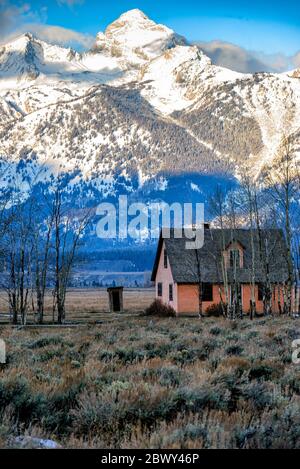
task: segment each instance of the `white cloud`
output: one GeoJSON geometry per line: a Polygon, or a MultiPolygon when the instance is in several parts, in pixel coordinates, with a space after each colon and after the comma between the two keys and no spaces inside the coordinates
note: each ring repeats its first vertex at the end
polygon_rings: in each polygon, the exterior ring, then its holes
{"type": "Polygon", "coordinates": [[[93,44],[95,42],[95,38],[91,35],[80,33],[76,31],[58,26],[51,25],[37,24],[28,24],[26,30],[35,34],[40,39],[50,43],[53,43],[65,46],[80,46],[84,48],[90,48],[93,44]]]}
{"type": "Polygon", "coordinates": [[[27,4],[23,4],[22,6],[14,5],[10,2],[6,0],[0,0],[0,35],[3,36],[17,25],[19,20],[22,16],[27,14],[30,10],[30,6],[27,4]]]}
{"type": "Polygon", "coordinates": [[[237,71],[245,73],[266,72],[281,72],[289,70],[293,67],[293,58],[283,54],[267,54],[257,51],[250,51],[234,44],[217,40],[213,41],[207,42],[197,42],[197,45],[203,50],[205,54],[209,56],[214,64],[228,68],[237,71]]]}
{"type": "MultiPolygon", "coordinates": [[[[76,31],[58,26],[45,24],[47,20],[47,7],[43,7],[38,10],[32,10],[29,4],[13,4],[8,0],[0,0],[0,44],[8,42],[23,33],[30,32],[34,34],[39,38],[47,42],[64,46],[70,46],[81,49],[86,49],[91,47],[94,43],[94,39],[91,35],[80,33],[76,31]]],[[[82,0],[58,0],[70,6],[76,3],[82,3],[82,0]]]]}
{"type": "Polygon", "coordinates": [[[63,46],[67,47],[71,47],[81,49],[87,49],[91,48],[95,41],[95,38],[92,36],[87,34],[83,34],[76,31],[58,26],[50,25],[38,24],[34,23],[23,25],[19,28],[15,30],[11,33],[0,39],[0,44],[4,44],[11,41],[21,34],[28,32],[32,33],[38,38],[46,42],[63,46]]]}
{"type": "Polygon", "coordinates": [[[300,68],[300,50],[298,53],[293,56],[292,61],[293,59],[293,64],[296,68],[300,68]]]}

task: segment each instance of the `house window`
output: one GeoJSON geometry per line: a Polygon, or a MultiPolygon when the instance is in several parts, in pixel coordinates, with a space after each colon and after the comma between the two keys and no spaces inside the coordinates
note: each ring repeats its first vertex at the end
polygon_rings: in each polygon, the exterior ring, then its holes
{"type": "Polygon", "coordinates": [[[173,301],[173,284],[169,284],[169,301],[173,301]]]}
{"type": "Polygon", "coordinates": [[[235,267],[240,267],[240,254],[239,250],[230,250],[230,267],[234,268],[235,267]]]}
{"type": "Polygon", "coordinates": [[[168,260],[167,253],[166,249],[164,249],[164,268],[168,268],[168,260]]]}
{"type": "Polygon", "coordinates": [[[213,285],[208,283],[204,283],[203,285],[202,283],[202,301],[213,301],[213,285]]]}
{"type": "Polygon", "coordinates": [[[160,297],[162,297],[162,283],[159,282],[157,285],[157,295],[160,297]]]}
{"type": "Polygon", "coordinates": [[[258,284],[258,301],[263,301],[263,288],[262,284],[258,284]]]}

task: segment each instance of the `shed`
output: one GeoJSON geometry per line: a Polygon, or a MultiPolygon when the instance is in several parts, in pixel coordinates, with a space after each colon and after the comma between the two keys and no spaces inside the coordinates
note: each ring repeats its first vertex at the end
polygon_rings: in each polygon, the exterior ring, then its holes
{"type": "Polygon", "coordinates": [[[123,287],[109,287],[107,290],[109,297],[109,302],[110,312],[123,312],[123,287]]]}

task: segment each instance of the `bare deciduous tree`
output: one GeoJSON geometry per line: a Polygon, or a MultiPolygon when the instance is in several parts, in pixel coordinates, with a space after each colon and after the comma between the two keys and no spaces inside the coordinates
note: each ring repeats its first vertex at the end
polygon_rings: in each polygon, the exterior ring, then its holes
{"type": "Polygon", "coordinates": [[[54,251],[54,282],[55,284],[53,292],[53,316],[57,311],[57,321],[60,325],[65,319],[65,304],[67,288],[69,282],[74,261],[75,254],[80,238],[89,222],[90,214],[88,210],[83,216],[79,217],[73,215],[70,207],[63,203],[63,190],[58,186],[55,191],[53,205],[53,213],[52,211],[54,233],[53,237],[54,251]]]}
{"type": "Polygon", "coordinates": [[[285,293],[284,309],[288,314],[292,314],[292,306],[293,286],[295,281],[292,246],[293,242],[293,205],[294,201],[299,195],[299,182],[296,155],[295,139],[294,135],[284,135],[274,159],[265,169],[265,179],[269,189],[270,193],[283,217],[283,225],[285,233],[287,248],[286,260],[288,275],[285,293]]]}
{"type": "Polygon", "coordinates": [[[7,293],[10,313],[13,324],[17,324],[20,318],[21,324],[26,324],[28,308],[28,301],[31,282],[32,239],[31,234],[31,224],[32,220],[30,207],[28,207],[28,212],[24,213],[20,205],[15,205],[11,211],[12,220],[7,230],[5,237],[5,252],[6,274],[4,278],[4,288],[7,293]]]}
{"type": "Polygon", "coordinates": [[[223,282],[219,283],[219,289],[220,301],[222,308],[223,314],[225,317],[229,317],[230,311],[229,311],[231,303],[230,293],[226,260],[224,254],[226,247],[225,232],[227,215],[226,198],[226,194],[225,190],[218,186],[217,187],[214,194],[210,197],[209,201],[210,211],[214,218],[216,224],[221,231],[221,241],[220,252],[216,254],[215,263],[217,267],[221,260],[221,274],[223,282]],[[225,303],[223,297],[223,291],[225,295],[225,303]],[[222,288],[222,284],[223,283],[223,290],[222,288]]]}

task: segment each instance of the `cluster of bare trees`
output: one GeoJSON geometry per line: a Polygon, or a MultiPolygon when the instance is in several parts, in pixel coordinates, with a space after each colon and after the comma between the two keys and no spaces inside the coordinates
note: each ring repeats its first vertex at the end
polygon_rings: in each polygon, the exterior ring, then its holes
{"type": "Polygon", "coordinates": [[[77,247],[89,221],[89,212],[79,215],[70,205],[68,195],[58,182],[55,189],[48,191],[37,197],[33,194],[25,200],[17,199],[14,191],[8,192],[6,196],[1,196],[0,215],[1,221],[0,244],[0,287],[9,305],[10,318],[13,324],[26,324],[28,313],[32,312],[36,323],[42,324],[44,321],[46,292],[52,293],[52,321],[61,324],[65,321],[65,307],[67,288],[72,272],[77,247]]]}
{"type": "Polygon", "coordinates": [[[220,280],[220,302],[222,306],[224,316],[231,318],[242,317],[242,309],[240,293],[240,280],[238,274],[239,258],[233,258],[231,264],[231,275],[228,279],[228,262],[224,255],[229,231],[231,243],[236,239],[235,232],[238,228],[248,228],[250,232],[251,252],[251,260],[249,270],[251,296],[250,301],[250,317],[253,318],[256,313],[256,294],[258,270],[264,311],[265,315],[272,314],[272,295],[277,298],[279,312],[289,314],[300,313],[299,291],[300,287],[300,179],[298,148],[294,136],[283,137],[277,153],[270,164],[265,165],[262,180],[257,180],[245,171],[243,175],[241,189],[227,194],[222,188],[218,188],[210,201],[210,210],[216,225],[221,230],[221,243],[218,255],[215,259],[216,265],[221,265],[220,280]],[[270,228],[281,228],[284,232],[286,247],[283,253],[284,258],[282,267],[286,273],[282,293],[279,285],[275,285],[271,280],[275,263],[270,261],[278,256],[278,246],[276,238],[271,235],[270,228]],[[279,296],[283,293],[283,307],[279,296]],[[227,236],[225,241],[225,231],[227,236]]]}
{"type": "Polygon", "coordinates": [[[283,225],[286,239],[287,251],[287,259],[286,259],[288,274],[285,303],[288,313],[292,308],[292,298],[294,289],[294,299],[296,299],[296,309],[299,310],[299,270],[297,267],[297,258],[300,247],[299,241],[300,225],[300,163],[299,148],[297,144],[296,136],[292,134],[288,136],[284,136],[273,164],[267,167],[266,176],[267,184],[283,225]]]}
{"type": "MultiPolygon", "coordinates": [[[[241,301],[241,285],[238,271],[240,267],[240,254],[237,246],[232,251],[231,259],[227,253],[227,249],[229,242],[233,246],[237,239],[236,230],[240,227],[239,223],[239,208],[237,202],[237,193],[232,193],[226,194],[226,190],[219,186],[210,200],[210,211],[214,218],[215,225],[219,230],[220,235],[217,240],[218,248],[215,252],[210,253],[219,280],[218,284],[220,303],[222,310],[223,316],[232,319],[243,316],[243,311],[241,301]]],[[[251,246],[252,244],[252,232],[251,234],[251,246]]],[[[253,253],[255,252],[253,243],[253,253]]],[[[255,306],[255,298],[253,303],[255,306]]]]}

